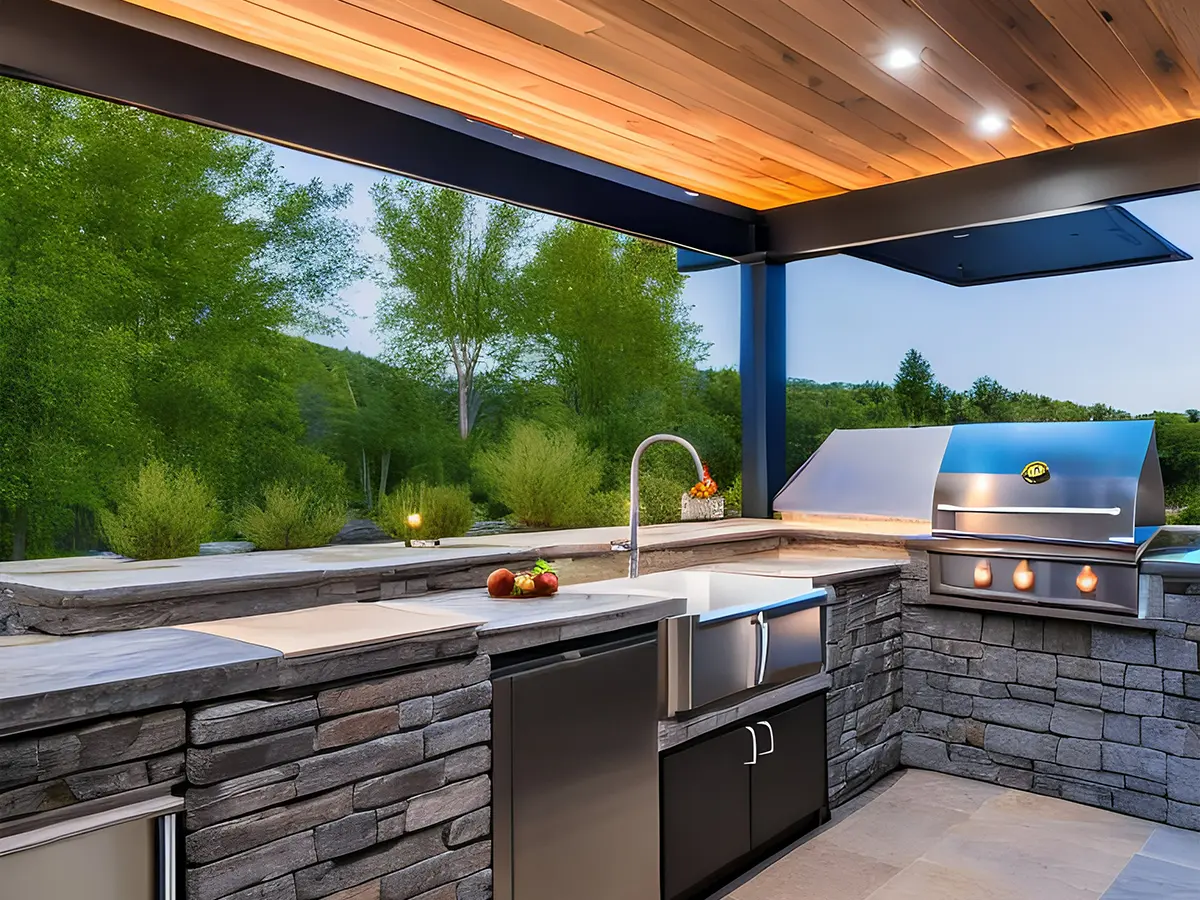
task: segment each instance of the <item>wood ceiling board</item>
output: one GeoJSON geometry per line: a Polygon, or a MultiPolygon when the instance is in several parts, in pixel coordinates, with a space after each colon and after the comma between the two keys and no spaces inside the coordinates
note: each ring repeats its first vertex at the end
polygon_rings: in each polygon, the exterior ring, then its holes
{"type": "Polygon", "coordinates": [[[0,68],[26,80],[171,115],[179,119],[520,204],[530,208],[737,260],[763,251],[765,236],[754,228],[755,216],[750,209],[709,198],[685,198],[673,187],[631,171],[547,144],[519,141],[474,123],[453,111],[184,21],[118,0],[81,0],[92,12],[49,0],[7,0],[0,4],[0,68]]]}
{"type": "Polygon", "coordinates": [[[993,146],[973,133],[971,127],[979,113],[957,102],[952,113],[920,90],[925,67],[919,65],[900,76],[882,69],[880,62],[887,49],[886,42],[870,22],[848,7],[843,7],[858,27],[849,30],[856,33],[839,35],[827,31],[781,0],[761,0],[753,7],[734,0],[717,0],[726,9],[743,17],[768,33],[777,35],[784,44],[826,69],[859,91],[872,97],[910,122],[932,134],[975,163],[995,160],[1003,156],[993,146]]]}
{"type": "Polygon", "coordinates": [[[502,0],[507,4],[530,13],[578,34],[586,34],[602,26],[600,21],[573,7],[563,0],[502,0]]]}
{"type": "Polygon", "coordinates": [[[521,67],[538,77],[538,84],[530,90],[544,99],[552,97],[558,84],[578,92],[586,98],[604,101],[629,114],[626,124],[633,132],[649,134],[666,141],[695,160],[711,160],[720,167],[726,159],[735,167],[730,174],[742,173],[749,178],[756,170],[802,188],[816,197],[838,192],[839,186],[750,149],[767,137],[759,132],[749,135],[750,144],[743,140],[720,143],[722,120],[716,128],[704,127],[704,122],[682,103],[590,65],[552,47],[526,40],[503,28],[475,18],[431,0],[347,0],[357,7],[391,18],[402,15],[404,23],[446,40],[459,42],[504,63],[521,67]],[[718,145],[718,152],[713,154],[713,145],[718,145]]]}
{"type": "Polygon", "coordinates": [[[813,133],[792,125],[787,120],[794,112],[777,99],[757,91],[700,62],[692,75],[684,75],[680,67],[697,62],[673,48],[632,32],[623,36],[615,25],[582,38],[491,0],[442,0],[434,5],[449,7],[513,33],[524,35],[536,44],[551,48],[600,70],[641,85],[653,85],[654,92],[689,109],[694,122],[709,123],[709,130],[755,148],[777,161],[795,166],[841,188],[852,189],[887,182],[886,175],[829,144],[813,133]],[[624,45],[632,38],[632,49],[624,45]]]}
{"type": "MultiPolygon", "coordinates": [[[[1191,117],[1200,112],[1200,78],[1192,61],[1195,57],[1182,51],[1146,0],[1126,0],[1122,2],[1109,2],[1092,4],[1102,16],[1107,13],[1106,22],[1145,73],[1181,116],[1191,117]]],[[[1194,4],[1196,0],[1174,0],[1181,4],[1194,4]]],[[[1167,9],[1172,5],[1163,3],[1162,8],[1167,9]]]]}
{"type": "Polygon", "coordinates": [[[692,191],[761,211],[961,168],[1200,115],[1200,77],[1186,47],[1200,40],[1200,22],[1168,0],[127,0],[133,3],[416,98],[516,133],[692,191]],[[888,71],[880,62],[895,41],[920,51],[919,65],[899,72],[888,71]],[[1007,117],[1012,127],[986,139],[974,129],[981,114],[994,111],[1007,117]],[[1121,14],[1099,15],[1103,2],[1119,8],[1121,14]]]}
{"type": "MultiPolygon", "coordinates": [[[[1042,149],[1064,146],[1072,140],[1086,140],[1089,134],[1073,122],[1065,122],[1066,130],[1056,129],[1045,120],[1044,113],[1028,100],[1017,87],[1008,85],[908,0],[785,0],[817,22],[837,10],[839,2],[849,5],[899,45],[925,49],[920,53],[923,64],[937,72],[948,82],[965,90],[988,110],[1004,112],[1020,132],[1042,149]]],[[[838,33],[834,24],[832,33],[838,33]]]]}
{"type": "Polygon", "coordinates": [[[933,137],[937,145],[919,144],[952,165],[993,161],[1002,157],[996,149],[972,133],[967,120],[956,118],[926,98],[906,82],[893,77],[873,61],[869,50],[863,53],[813,23],[780,0],[758,0],[754,5],[737,0],[716,0],[717,4],[736,21],[744,21],[778,46],[777,51],[800,62],[807,60],[819,70],[804,77],[836,78],[861,97],[869,97],[890,114],[889,121],[880,122],[881,126],[908,132],[914,127],[933,137]],[[941,155],[947,147],[958,159],[941,155]]]}
{"type": "MultiPolygon", "coordinates": [[[[870,175],[874,184],[917,176],[919,170],[889,155],[884,151],[840,132],[819,118],[796,108],[772,92],[747,83],[707,60],[700,60],[663,38],[622,22],[609,22],[594,35],[639,53],[647,59],[658,59],[682,72],[695,83],[726,91],[746,105],[743,117],[754,116],[754,123],[788,141],[849,168],[870,175]]],[[[780,77],[777,88],[790,93],[791,83],[780,77]]],[[[724,45],[713,42],[726,56],[724,45]]]]}
{"type": "MultiPolygon", "coordinates": [[[[914,0],[915,4],[936,24],[986,66],[1003,82],[1020,93],[1032,105],[1041,112],[1048,122],[1060,131],[1081,130],[1083,140],[1105,135],[1104,125],[1105,111],[1088,108],[1083,99],[1072,96],[1038,63],[1027,55],[1024,48],[1042,36],[1025,34],[1017,31],[1019,20],[1010,28],[999,10],[986,0],[914,0]]],[[[1113,96],[1112,101],[1124,108],[1113,96]]]]}
{"type": "MultiPolygon", "coordinates": [[[[927,129],[905,114],[904,101],[897,107],[889,105],[876,96],[879,88],[886,88],[886,83],[870,77],[874,91],[865,89],[828,68],[779,21],[759,13],[770,8],[771,0],[757,0],[753,6],[740,4],[740,12],[713,0],[647,0],[658,8],[681,20],[685,20],[714,40],[724,43],[734,51],[751,57],[761,64],[793,81],[803,91],[810,90],[838,106],[849,110],[887,135],[911,145],[946,166],[959,166],[978,161],[954,139],[944,140],[939,135],[947,131],[957,137],[962,125],[939,117],[940,130],[927,129]]],[[[826,46],[836,50],[840,43],[824,34],[826,46]]],[[[873,69],[860,58],[859,82],[864,68],[873,69]]],[[[937,115],[938,111],[932,108],[923,111],[937,115]]]]}
{"type": "Polygon", "coordinates": [[[752,33],[738,35],[747,39],[746,46],[736,47],[699,26],[716,6],[708,0],[689,0],[697,5],[684,11],[663,0],[586,0],[588,6],[599,9],[648,34],[652,34],[677,48],[693,60],[704,60],[739,81],[778,98],[804,117],[805,123],[827,131],[831,142],[853,153],[858,148],[873,148],[917,174],[941,171],[948,167],[947,162],[865,117],[872,111],[870,99],[840,92],[838,80],[821,81],[811,86],[798,82],[791,74],[767,64],[755,50],[752,33]],[[861,114],[845,105],[862,99],[861,114]],[[690,21],[677,18],[672,11],[688,16],[690,21]]]}
{"type": "Polygon", "coordinates": [[[765,208],[796,201],[797,190],[764,191],[757,185],[738,182],[722,172],[715,174],[662,147],[649,148],[624,136],[620,141],[609,131],[575,119],[565,124],[557,112],[514,100],[510,92],[492,90],[360,40],[318,28],[269,8],[236,0],[138,0],[139,4],[220,30],[221,19],[210,15],[209,10],[216,9],[236,20],[240,35],[272,49],[421,97],[486,121],[504,120],[506,126],[551,142],[599,158],[718,197],[765,208]],[[321,53],[310,53],[316,35],[321,41],[321,53]],[[393,73],[401,68],[402,78],[393,73]]]}
{"type": "Polygon", "coordinates": [[[1138,65],[1103,17],[1088,0],[1031,0],[1037,9],[1070,44],[1115,93],[1121,96],[1129,107],[1154,124],[1165,124],[1177,119],[1176,113],[1138,65]]]}
{"type": "MultiPolygon", "coordinates": [[[[864,14],[844,0],[822,0],[815,2],[800,0],[769,0],[771,15],[779,21],[779,27],[790,29],[788,41],[860,88],[865,89],[851,73],[872,71],[882,87],[874,94],[891,106],[905,111],[909,118],[927,127],[939,128],[944,140],[951,142],[956,138],[945,129],[955,129],[958,140],[968,140],[981,156],[980,162],[1032,152],[1052,146],[1043,139],[1033,142],[1015,127],[985,139],[973,134],[974,125],[987,110],[983,104],[929,65],[928,58],[933,51],[926,48],[920,53],[921,64],[899,71],[888,71],[881,66],[889,51],[901,45],[864,14]],[[937,125],[925,118],[912,101],[895,100],[896,93],[887,88],[891,83],[939,110],[947,118],[937,125]]],[[[718,0],[733,11],[742,5],[735,0],[718,0]]],[[[922,14],[916,13],[929,28],[934,28],[922,14]]],[[[920,41],[912,41],[914,52],[921,49],[920,41]]],[[[1037,129],[1045,131],[1044,123],[1037,119],[1037,129]]]]}

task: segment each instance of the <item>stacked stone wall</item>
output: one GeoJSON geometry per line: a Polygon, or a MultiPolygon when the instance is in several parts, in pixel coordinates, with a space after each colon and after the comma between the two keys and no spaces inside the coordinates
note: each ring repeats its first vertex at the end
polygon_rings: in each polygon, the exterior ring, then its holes
{"type": "Polygon", "coordinates": [[[902,763],[1047,794],[1185,828],[1200,829],[1200,677],[1197,642],[1200,638],[1200,596],[1162,593],[1164,618],[1145,622],[1147,627],[1125,627],[1041,617],[988,613],[907,603],[903,612],[905,729],[902,763]]]}
{"type": "Polygon", "coordinates": [[[188,900],[480,900],[491,896],[491,752],[491,688],[488,657],[483,657],[346,684],[312,688],[290,695],[245,698],[198,708],[189,715],[184,853],[188,900]]]}
{"type": "Polygon", "coordinates": [[[827,729],[830,806],[837,806],[860,793],[900,763],[903,720],[902,687],[903,643],[901,621],[901,586],[898,574],[843,583],[836,586],[837,601],[827,610],[827,670],[833,682],[827,699],[827,729]]]}
{"type": "Polygon", "coordinates": [[[73,805],[91,803],[93,807],[122,794],[140,797],[153,792],[164,794],[183,781],[186,720],[184,709],[169,709],[0,738],[0,829],[16,826],[27,817],[64,810],[73,805]]]}

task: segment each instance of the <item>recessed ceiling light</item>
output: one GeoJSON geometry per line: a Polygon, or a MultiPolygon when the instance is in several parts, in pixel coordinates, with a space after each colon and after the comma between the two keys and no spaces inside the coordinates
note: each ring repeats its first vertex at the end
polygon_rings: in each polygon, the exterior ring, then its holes
{"type": "Polygon", "coordinates": [[[1004,117],[996,113],[986,113],[977,120],[977,128],[982,134],[989,135],[994,135],[999,133],[1007,127],[1008,123],[1004,117]]]}
{"type": "Polygon", "coordinates": [[[888,53],[885,59],[885,64],[887,68],[897,70],[909,68],[918,64],[920,60],[918,54],[907,48],[900,47],[892,50],[888,53]]]}
{"type": "Polygon", "coordinates": [[[951,236],[955,239],[961,239],[969,237],[969,233],[958,233],[951,236]]]}
{"type": "Polygon", "coordinates": [[[683,191],[687,196],[692,197],[697,197],[701,195],[698,192],[687,190],[683,191]]]}

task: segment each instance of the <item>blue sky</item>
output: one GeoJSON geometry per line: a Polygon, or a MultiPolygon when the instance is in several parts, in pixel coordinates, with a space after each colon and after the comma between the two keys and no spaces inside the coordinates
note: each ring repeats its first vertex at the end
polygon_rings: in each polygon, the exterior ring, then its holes
{"type": "MultiPolygon", "coordinates": [[[[929,359],[938,378],[956,390],[966,389],[980,375],[991,376],[1010,389],[1031,391],[1086,404],[1101,402],[1137,413],[1200,407],[1200,362],[1194,342],[1200,334],[1200,262],[1192,261],[959,289],[849,257],[831,256],[788,265],[788,376],[824,381],[891,381],[902,355],[913,346],[929,359]],[[1037,329],[1024,326],[1036,313],[1037,329]]],[[[708,364],[717,367],[738,365],[738,275],[735,267],[690,276],[684,296],[711,347],[708,364]]],[[[290,179],[353,183],[356,197],[348,215],[364,228],[364,250],[376,254],[381,249],[367,228],[372,213],[368,189],[382,173],[281,148],[276,156],[290,179]]],[[[1200,256],[1200,193],[1126,203],[1131,212],[1190,255],[1200,256]]],[[[348,323],[347,335],[324,342],[374,355],[380,348],[371,330],[378,288],[366,281],[349,290],[345,298],[360,317],[348,323]]]]}

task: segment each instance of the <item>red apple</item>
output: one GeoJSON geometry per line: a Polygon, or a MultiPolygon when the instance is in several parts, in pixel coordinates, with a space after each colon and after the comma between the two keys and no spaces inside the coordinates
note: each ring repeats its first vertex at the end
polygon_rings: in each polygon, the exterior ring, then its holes
{"type": "Polygon", "coordinates": [[[551,571],[546,571],[535,575],[534,580],[535,589],[546,594],[553,594],[558,590],[559,582],[557,574],[551,571]]]}
{"type": "Polygon", "coordinates": [[[495,598],[508,597],[512,595],[515,581],[515,576],[511,571],[505,568],[501,568],[490,574],[487,580],[487,587],[490,596],[495,598]]]}

